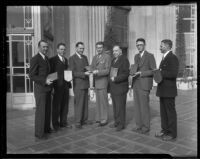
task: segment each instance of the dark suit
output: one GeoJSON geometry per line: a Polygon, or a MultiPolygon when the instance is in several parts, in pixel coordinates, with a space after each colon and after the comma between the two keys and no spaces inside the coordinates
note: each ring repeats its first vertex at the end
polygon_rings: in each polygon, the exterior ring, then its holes
{"type": "Polygon", "coordinates": [[[30,62],[30,74],[29,72],[30,79],[34,81],[34,94],[36,103],[35,122],[35,136],[40,137],[42,137],[46,132],[50,131],[50,123],[51,103],[51,86],[47,85],[46,82],[46,78],[47,76],[50,72],[50,65],[47,56],[45,61],[42,56],[39,53],[33,57],[30,62]]]}
{"type": "Polygon", "coordinates": [[[141,58],[139,53],[135,55],[135,56],[134,60],[136,65],[138,65],[138,70],[136,70],[141,72],[141,73],[140,77],[133,81],[134,100],[135,102],[135,118],[136,126],[140,128],[144,127],[146,129],[150,129],[150,117],[149,98],[150,90],[152,89],[153,83],[153,74],[152,70],[155,69],[156,69],[156,63],[153,54],[149,53],[146,51],[144,51],[142,58],[141,58]]]}
{"type": "Polygon", "coordinates": [[[61,61],[58,55],[56,55],[50,59],[51,68],[51,72],[57,72],[58,76],[58,79],[53,82],[54,93],[53,96],[52,115],[52,124],[54,128],[54,129],[58,129],[61,125],[61,127],[67,125],[68,103],[69,105],[69,91],[70,83],[64,80],[64,70],[67,70],[68,68],[68,62],[66,58],[63,59],[65,59],[64,62],[61,61]]]}
{"type": "Polygon", "coordinates": [[[89,65],[87,57],[85,55],[81,55],[81,58],[79,58],[79,56],[75,54],[69,57],[69,64],[71,71],[72,69],[73,81],[74,100],[74,105],[75,121],[77,125],[82,124],[87,121],[88,117],[88,96],[89,80],[88,76],[83,73],[86,71],[85,67],[89,65]]]}
{"type": "Polygon", "coordinates": [[[159,67],[161,70],[161,74],[163,78],[163,80],[158,84],[157,89],[156,96],[160,97],[160,107],[161,123],[161,127],[163,131],[167,134],[169,134],[173,137],[176,137],[177,135],[177,116],[175,108],[175,96],[177,96],[177,92],[176,79],[178,74],[178,70],[179,64],[177,57],[171,52],[169,52],[166,56],[161,62],[159,67]]]}
{"type": "Polygon", "coordinates": [[[126,111],[126,101],[128,89],[128,85],[129,67],[130,65],[128,60],[126,56],[122,55],[121,56],[120,55],[115,63],[115,59],[112,60],[111,67],[118,68],[117,76],[115,78],[113,82],[110,80],[109,79],[111,96],[113,104],[113,108],[115,125],[117,125],[117,127],[121,127],[123,128],[125,127],[126,111]]]}

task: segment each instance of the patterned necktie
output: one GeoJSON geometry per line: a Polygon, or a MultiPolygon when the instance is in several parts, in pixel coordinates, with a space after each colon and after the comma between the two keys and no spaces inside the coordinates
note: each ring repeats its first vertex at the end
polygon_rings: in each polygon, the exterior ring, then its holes
{"type": "Polygon", "coordinates": [[[63,56],[62,58],[62,62],[65,63],[65,60],[63,56]]]}

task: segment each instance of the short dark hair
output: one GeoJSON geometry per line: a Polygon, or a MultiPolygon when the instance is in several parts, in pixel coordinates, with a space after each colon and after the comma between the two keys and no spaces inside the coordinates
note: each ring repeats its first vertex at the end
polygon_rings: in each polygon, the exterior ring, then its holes
{"type": "Polygon", "coordinates": [[[165,39],[160,42],[167,44],[170,48],[171,49],[173,44],[171,40],[169,39],[165,39]]]}
{"type": "Polygon", "coordinates": [[[75,46],[78,47],[80,45],[84,45],[84,43],[82,42],[77,42],[75,46]]]}
{"type": "Polygon", "coordinates": [[[47,43],[47,44],[49,43],[45,40],[40,40],[38,43],[38,48],[40,46],[41,42],[47,43]]]}
{"type": "Polygon", "coordinates": [[[96,43],[96,47],[98,45],[103,45],[104,48],[104,42],[100,41],[96,43]]]}
{"type": "Polygon", "coordinates": [[[144,38],[143,38],[139,38],[136,40],[136,44],[138,41],[142,41],[145,45],[146,43],[144,38]]]}
{"type": "Polygon", "coordinates": [[[60,46],[65,46],[66,47],[65,43],[61,43],[63,42],[57,44],[57,48],[58,50],[60,46]]]}

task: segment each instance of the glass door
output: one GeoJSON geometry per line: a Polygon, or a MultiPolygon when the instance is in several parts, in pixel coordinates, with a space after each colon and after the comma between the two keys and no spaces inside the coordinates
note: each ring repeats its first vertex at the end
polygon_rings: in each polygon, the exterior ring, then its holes
{"type": "Polygon", "coordinates": [[[30,64],[30,60],[33,54],[33,38],[32,34],[8,34],[7,37],[7,89],[7,107],[16,108],[24,108],[33,107],[34,103],[33,88],[33,83],[30,79],[28,75],[29,73],[30,64]]]}

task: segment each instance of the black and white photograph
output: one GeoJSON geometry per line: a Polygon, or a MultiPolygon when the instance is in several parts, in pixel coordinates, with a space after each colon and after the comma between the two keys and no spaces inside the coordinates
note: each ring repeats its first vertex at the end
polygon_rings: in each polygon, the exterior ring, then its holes
{"type": "Polygon", "coordinates": [[[35,5],[26,5],[6,6],[6,34],[5,38],[6,80],[6,121],[5,126],[6,136],[6,154],[107,154],[139,154],[167,154],[174,157],[197,157],[197,30],[197,2],[181,3],[175,2],[167,5],[94,6],[88,5],[84,6],[78,5],[74,6],[35,5]]]}

